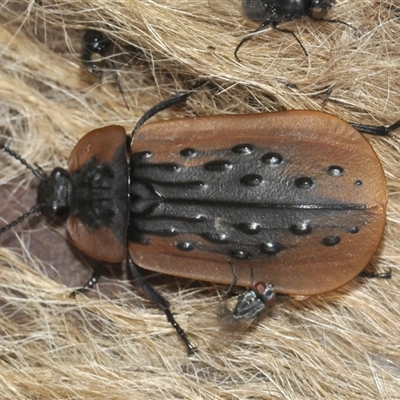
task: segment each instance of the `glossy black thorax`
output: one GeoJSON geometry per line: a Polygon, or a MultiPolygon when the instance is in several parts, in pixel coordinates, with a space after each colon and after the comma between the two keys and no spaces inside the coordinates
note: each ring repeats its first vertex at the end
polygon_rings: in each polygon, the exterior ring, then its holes
{"type": "Polygon", "coordinates": [[[242,4],[244,12],[250,20],[259,22],[268,21],[275,22],[286,21],[308,16],[315,18],[312,12],[314,9],[327,10],[333,6],[334,1],[328,0],[243,0],[242,4]]]}

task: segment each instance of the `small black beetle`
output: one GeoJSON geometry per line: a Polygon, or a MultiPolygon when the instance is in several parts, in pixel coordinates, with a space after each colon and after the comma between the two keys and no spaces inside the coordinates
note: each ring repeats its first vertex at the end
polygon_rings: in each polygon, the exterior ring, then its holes
{"type": "Polygon", "coordinates": [[[111,40],[102,32],[93,29],[89,29],[84,32],[82,39],[82,62],[85,66],[90,72],[98,74],[102,74],[104,68],[103,64],[111,48],[112,44],[111,40]]]}
{"type": "MultiPolygon", "coordinates": [[[[247,18],[252,21],[261,23],[256,30],[241,40],[234,52],[235,58],[240,61],[237,55],[238,51],[243,44],[252,38],[254,33],[258,32],[266,28],[270,25],[281,32],[291,34],[299,44],[306,55],[309,55],[293,31],[277,27],[280,23],[302,18],[307,16],[316,20],[322,20],[327,14],[330,8],[334,6],[336,0],[236,0],[230,1],[229,5],[223,1],[218,1],[218,5],[211,4],[215,1],[210,1],[210,7],[219,12],[224,13],[237,14],[242,13],[247,18]]],[[[338,22],[350,26],[345,22],[331,19],[326,22],[338,22]]]]}
{"type": "Polygon", "coordinates": [[[118,77],[119,73],[114,62],[108,57],[114,45],[110,38],[105,34],[103,32],[91,29],[87,29],[82,36],[82,53],[81,60],[83,64],[88,70],[90,72],[99,76],[101,80],[104,71],[107,67],[107,63],[111,66],[119,92],[121,93],[126,108],[129,109],[123,90],[118,77]]]}

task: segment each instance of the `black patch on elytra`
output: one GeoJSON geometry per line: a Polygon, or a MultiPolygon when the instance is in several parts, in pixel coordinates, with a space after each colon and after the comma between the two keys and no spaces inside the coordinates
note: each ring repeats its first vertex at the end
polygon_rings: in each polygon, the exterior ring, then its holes
{"type": "Polygon", "coordinates": [[[307,221],[303,221],[292,225],[290,228],[291,232],[294,234],[299,236],[304,235],[311,233],[312,229],[312,228],[309,222],[307,221]]]}
{"type": "Polygon", "coordinates": [[[335,177],[340,177],[344,175],[344,168],[340,166],[337,165],[333,165],[329,167],[327,171],[330,176],[335,177]]]}
{"type": "Polygon", "coordinates": [[[195,249],[196,248],[196,244],[193,243],[188,241],[180,241],[176,243],[176,248],[182,251],[191,251],[195,249]]]}
{"type": "Polygon", "coordinates": [[[340,236],[336,235],[332,235],[334,236],[328,236],[323,238],[322,241],[323,245],[329,247],[334,246],[340,243],[341,239],[340,236]]]}
{"type": "Polygon", "coordinates": [[[195,149],[191,148],[185,148],[180,151],[180,155],[185,158],[192,158],[197,156],[197,153],[195,149]]]}
{"type": "Polygon", "coordinates": [[[213,160],[204,164],[204,168],[209,171],[217,172],[221,172],[230,170],[232,167],[232,163],[228,160],[213,160]]]}
{"type": "Polygon", "coordinates": [[[246,234],[248,234],[252,235],[257,234],[261,231],[261,225],[255,222],[251,222],[249,223],[240,223],[235,226],[237,229],[246,234]]]}
{"type": "Polygon", "coordinates": [[[230,255],[234,258],[240,260],[247,260],[251,258],[251,253],[243,249],[238,249],[230,251],[230,255]]]}
{"type": "Polygon", "coordinates": [[[283,162],[283,158],[281,154],[274,152],[270,152],[265,154],[261,157],[261,161],[266,164],[271,166],[275,166],[280,164],[283,162]]]}
{"type": "Polygon", "coordinates": [[[246,186],[255,187],[261,185],[263,181],[263,177],[261,175],[257,174],[248,174],[239,179],[241,184],[246,186]]]}
{"type": "Polygon", "coordinates": [[[260,251],[265,254],[270,255],[275,255],[282,251],[285,248],[280,243],[272,241],[267,241],[269,242],[265,242],[261,243],[260,247],[260,251]]]}
{"type": "Polygon", "coordinates": [[[349,233],[354,234],[360,233],[359,232],[359,228],[355,226],[351,226],[353,227],[349,227],[347,230],[349,233]]]}
{"type": "MultiPolygon", "coordinates": [[[[318,184],[308,174],[293,176],[288,173],[287,168],[293,161],[289,155],[271,151],[271,145],[260,140],[253,144],[240,143],[226,148],[205,149],[197,142],[189,142],[191,147],[183,145],[180,156],[189,156],[195,148],[197,162],[188,166],[180,164],[180,168],[167,168],[169,159],[165,157],[158,157],[157,150],[154,146],[140,156],[131,155],[131,216],[127,240],[139,243],[144,236],[152,243],[152,237],[161,237],[172,246],[184,252],[191,248],[190,244],[195,244],[196,252],[206,252],[224,255],[228,261],[234,259],[244,263],[263,259],[282,258],[289,249],[300,248],[323,228],[332,229],[332,233],[349,234],[348,227],[365,225],[368,210],[363,203],[348,203],[329,197],[329,190],[323,198],[312,188],[318,184]],[[142,155],[153,153],[151,158],[142,155]],[[224,171],[229,165],[229,173],[224,171]]],[[[337,179],[327,178],[327,185],[337,184],[337,179]]],[[[298,165],[299,173],[304,169],[304,165],[298,165]]]]}
{"type": "Polygon", "coordinates": [[[254,146],[250,144],[240,144],[233,147],[232,150],[234,153],[242,155],[246,155],[251,154],[254,150],[254,146]]]}

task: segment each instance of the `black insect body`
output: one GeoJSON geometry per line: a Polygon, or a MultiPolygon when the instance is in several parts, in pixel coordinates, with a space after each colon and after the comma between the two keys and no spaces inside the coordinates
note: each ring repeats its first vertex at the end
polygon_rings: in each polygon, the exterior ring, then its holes
{"type": "Polygon", "coordinates": [[[257,282],[254,287],[226,301],[221,303],[219,312],[222,323],[228,325],[232,324],[250,323],[250,324],[262,314],[264,313],[267,307],[272,307],[275,303],[275,297],[274,286],[271,284],[267,285],[261,282],[257,282]]]}
{"type": "MultiPolygon", "coordinates": [[[[252,38],[254,34],[270,26],[275,29],[281,32],[291,34],[299,44],[306,55],[308,54],[304,47],[294,32],[290,30],[278,27],[281,23],[305,17],[307,16],[316,20],[322,20],[326,16],[328,12],[335,4],[335,0],[240,0],[233,0],[231,5],[225,7],[233,10],[233,7],[240,8],[245,17],[254,22],[261,22],[258,28],[249,35],[242,39],[236,48],[234,53],[236,58],[240,61],[237,55],[239,50],[244,43],[252,38]]],[[[210,4],[212,8],[222,10],[223,6],[220,4],[217,6],[210,4]]],[[[327,22],[338,22],[347,25],[346,23],[336,20],[327,20],[327,22]]]]}
{"type": "Polygon", "coordinates": [[[249,19],[256,22],[262,22],[266,21],[275,22],[280,22],[292,20],[308,16],[314,19],[321,19],[326,16],[330,8],[334,6],[336,0],[243,0],[242,3],[244,12],[249,19]]]}
{"type": "Polygon", "coordinates": [[[109,64],[112,69],[118,89],[122,96],[127,109],[129,109],[122,87],[119,80],[119,73],[113,60],[109,57],[111,52],[115,45],[109,37],[103,32],[91,29],[89,29],[84,32],[82,39],[82,54],[81,59],[83,64],[90,72],[98,75],[101,79],[105,70],[109,64]]]}
{"type": "Polygon", "coordinates": [[[107,56],[111,49],[113,44],[109,37],[102,32],[95,30],[89,29],[84,32],[82,39],[82,44],[83,48],[82,55],[82,62],[90,72],[101,74],[104,68],[104,64],[106,61],[107,56]]]}

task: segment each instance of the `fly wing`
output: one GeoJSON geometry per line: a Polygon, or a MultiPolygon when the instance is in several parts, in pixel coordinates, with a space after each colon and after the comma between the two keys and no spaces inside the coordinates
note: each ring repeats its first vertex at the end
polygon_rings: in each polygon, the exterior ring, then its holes
{"type": "Polygon", "coordinates": [[[209,305],[196,312],[190,316],[187,330],[197,347],[202,350],[210,350],[217,351],[226,347],[238,340],[250,327],[255,321],[257,317],[238,319],[233,318],[232,310],[236,305],[239,295],[225,299],[221,298],[212,300],[209,305]]]}

